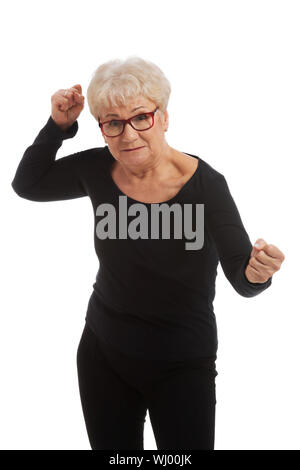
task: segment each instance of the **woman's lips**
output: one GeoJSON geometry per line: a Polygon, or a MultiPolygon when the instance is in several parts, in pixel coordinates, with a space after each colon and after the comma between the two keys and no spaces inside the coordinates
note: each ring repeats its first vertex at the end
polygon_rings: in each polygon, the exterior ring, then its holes
{"type": "Polygon", "coordinates": [[[144,146],[133,149],[126,149],[123,151],[132,151],[137,150],[145,147],[142,147],[144,146]]]}

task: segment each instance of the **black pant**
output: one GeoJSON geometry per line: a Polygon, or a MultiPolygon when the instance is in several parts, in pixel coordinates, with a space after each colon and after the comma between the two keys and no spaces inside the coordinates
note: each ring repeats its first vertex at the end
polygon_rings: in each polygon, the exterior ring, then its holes
{"type": "Polygon", "coordinates": [[[215,358],[174,361],[149,360],[128,356],[100,340],[86,323],[77,349],[77,367],[81,402],[90,445],[93,450],[134,450],[143,449],[143,433],[147,410],[149,410],[149,415],[158,450],[176,449],[185,450],[214,450],[215,407],[216,403],[215,378],[218,374],[215,367],[215,358]]]}

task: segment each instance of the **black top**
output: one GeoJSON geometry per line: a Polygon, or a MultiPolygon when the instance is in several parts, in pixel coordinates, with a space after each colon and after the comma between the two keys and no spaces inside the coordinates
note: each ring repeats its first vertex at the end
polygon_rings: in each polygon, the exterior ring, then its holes
{"type": "Polygon", "coordinates": [[[94,211],[94,238],[95,250],[99,260],[99,268],[87,308],[86,321],[99,338],[128,354],[145,358],[175,360],[194,358],[216,357],[218,343],[216,321],[213,305],[217,268],[219,260],[226,277],[234,289],[243,297],[252,297],[262,292],[271,285],[272,277],[264,283],[250,283],[245,276],[245,269],[249,260],[252,246],[224,176],[199,157],[189,154],[199,161],[196,171],[173,198],[156,204],[138,202],[123,194],[111,177],[110,168],[115,160],[107,146],[94,148],[56,159],[56,154],[65,139],[71,138],[79,131],[77,121],[66,131],[62,131],[50,117],[31,146],[27,148],[18,166],[12,185],[15,192],[22,198],[40,202],[71,199],[89,195],[94,211]],[[154,215],[160,207],[164,215],[157,220],[154,215]],[[164,223],[169,213],[170,223],[164,223]]]}

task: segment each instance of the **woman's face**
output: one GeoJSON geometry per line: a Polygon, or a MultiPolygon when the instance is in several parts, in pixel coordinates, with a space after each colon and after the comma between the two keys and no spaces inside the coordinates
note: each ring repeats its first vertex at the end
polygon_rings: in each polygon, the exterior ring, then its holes
{"type": "MultiPolygon", "coordinates": [[[[109,148],[110,152],[118,162],[126,166],[134,168],[148,168],[158,161],[167,149],[168,145],[163,134],[167,131],[168,125],[168,112],[165,111],[163,117],[158,110],[154,116],[154,124],[150,129],[142,131],[138,131],[132,128],[128,122],[125,127],[124,132],[120,135],[116,137],[109,137],[102,134],[109,148]],[[134,149],[138,147],[143,147],[133,151],[126,151],[126,149],[134,149]]],[[[154,111],[157,107],[155,103],[140,94],[135,98],[128,101],[126,106],[121,106],[102,109],[99,114],[100,122],[103,122],[115,119],[127,119],[141,113],[154,111]]]]}

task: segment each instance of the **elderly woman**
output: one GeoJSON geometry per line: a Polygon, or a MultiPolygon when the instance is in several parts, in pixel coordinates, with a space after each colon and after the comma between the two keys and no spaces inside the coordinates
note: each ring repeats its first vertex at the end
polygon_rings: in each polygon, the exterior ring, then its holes
{"type": "Polygon", "coordinates": [[[136,57],[131,57],[124,61],[110,61],[97,67],[87,90],[89,108],[107,145],[86,150],[56,159],[56,154],[65,139],[73,138],[79,129],[77,119],[84,106],[81,85],[53,93],[51,116],[22,157],[12,183],[13,190],[21,197],[34,201],[55,201],[89,196],[94,210],[94,243],[100,265],[88,304],[84,327],[77,351],[78,381],[83,412],[91,448],[100,450],[143,449],[143,433],[146,414],[148,410],[158,449],[213,449],[215,428],[217,335],[216,320],[213,306],[217,268],[219,260],[228,281],[241,296],[252,297],[261,293],[271,285],[273,273],[279,270],[285,255],[277,248],[261,239],[252,246],[224,176],[199,157],[173,148],[167,142],[165,136],[169,123],[167,108],[171,87],[159,66],[136,57]]]}

